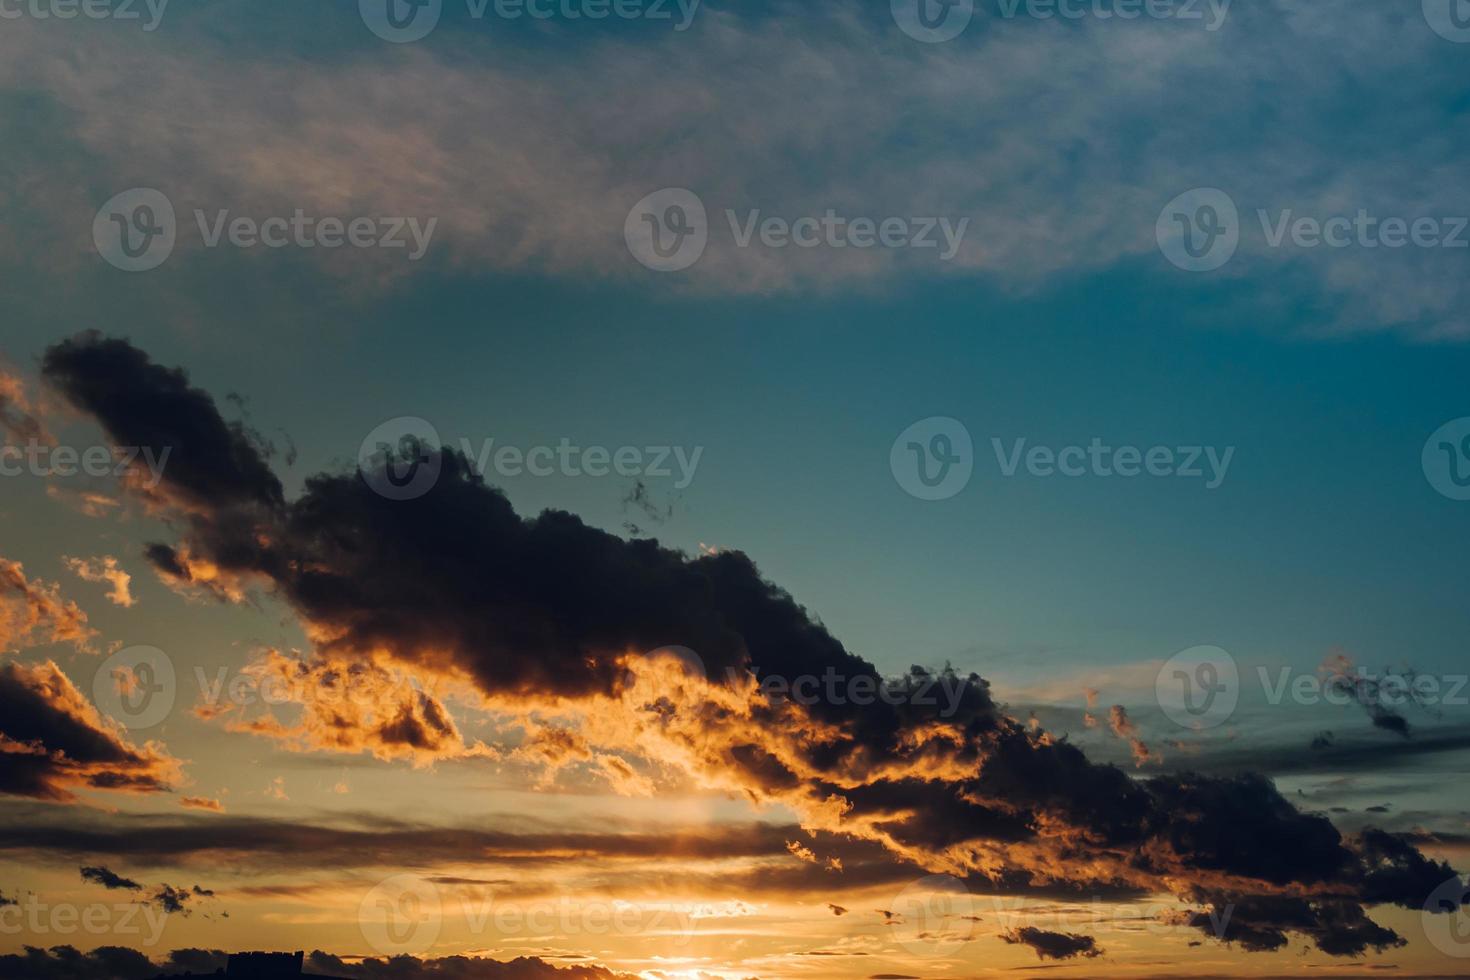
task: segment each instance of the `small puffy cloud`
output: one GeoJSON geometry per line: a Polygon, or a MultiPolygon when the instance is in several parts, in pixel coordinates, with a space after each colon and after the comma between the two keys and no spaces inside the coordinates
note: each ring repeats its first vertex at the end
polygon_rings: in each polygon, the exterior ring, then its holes
{"type": "Polygon", "coordinates": [[[84,866],[79,869],[82,880],[94,883],[111,890],[141,890],[142,885],[131,879],[118,875],[105,866],[84,866]]]}
{"type": "Polygon", "coordinates": [[[107,598],[116,605],[127,608],[135,605],[135,600],[130,591],[131,575],[122,569],[119,565],[118,559],[111,555],[85,559],[70,557],[63,557],[63,561],[69,569],[81,579],[88,582],[109,584],[113,587],[107,594],[107,598]]]}
{"type": "Polygon", "coordinates": [[[1054,932],[1031,927],[1019,927],[1002,933],[1000,937],[1006,943],[1024,945],[1033,949],[1040,959],[1062,960],[1080,957],[1090,958],[1099,956],[1104,953],[1093,937],[1077,934],[1054,932]]]}

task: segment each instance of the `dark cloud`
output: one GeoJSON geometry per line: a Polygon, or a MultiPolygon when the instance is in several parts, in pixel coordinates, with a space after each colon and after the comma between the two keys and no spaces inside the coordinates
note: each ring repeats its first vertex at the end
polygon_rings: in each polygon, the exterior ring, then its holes
{"type": "Polygon", "coordinates": [[[875,667],[851,653],[784,590],[762,577],[752,559],[733,550],[692,558],[647,540],[622,540],[557,510],[524,519],[453,450],[437,451],[438,482],[418,499],[387,500],[356,472],[311,476],[298,500],[287,501],[261,450],[241,427],[224,422],[209,397],[128,344],[91,334],[57,345],[45,354],[45,374],[77,407],[94,415],[114,440],[174,451],[153,499],[175,507],[182,540],[150,550],[154,565],[167,575],[207,581],[219,595],[236,599],[251,585],[272,590],[295,608],[319,640],[316,654],[328,667],[390,658],[400,668],[469,684],[487,703],[529,709],[556,699],[596,706],[604,735],[618,751],[660,740],[698,776],[761,801],[791,805],[809,829],[860,836],[927,870],[1084,887],[1165,890],[1201,902],[1261,902],[1329,952],[1379,942],[1355,901],[1421,905],[1426,869],[1449,876],[1413,849],[1391,854],[1381,842],[1344,838],[1327,819],[1299,812],[1263,777],[1178,773],[1138,782],[1116,767],[1094,763],[1072,744],[1008,716],[979,676],[912,669],[896,701],[819,698],[809,703],[768,695],[752,679],[836,676],[883,684],[875,667]],[[707,673],[671,675],[648,651],[675,645],[696,650],[707,673]],[[937,702],[913,696],[939,682],[954,696],[937,702]]]}
{"type": "Polygon", "coordinates": [[[109,436],[119,445],[152,450],[155,459],[166,459],[167,479],[174,497],[214,513],[237,502],[282,501],[282,487],[242,425],[222,420],[210,395],[189,385],[186,373],[153,364],[146,355],[125,341],[104,338],[92,331],[48,348],[42,364],[44,378],[76,407],[104,421],[109,436]]]}
{"type": "Polygon", "coordinates": [[[1327,692],[1351,700],[1367,713],[1374,727],[1408,738],[1412,732],[1410,724],[1397,707],[1412,703],[1424,708],[1424,698],[1417,684],[1417,675],[1411,671],[1386,670],[1374,675],[1360,670],[1349,656],[1342,652],[1334,652],[1325,659],[1320,669],[1325,681],[1327,692]]]}
{"type": "Polygon", "coordinates": [[[151,980],[158,975],[160,967],[141,952],[123,947],[105,946],[83,953],[73,947],[64,945],[45,949],[25,945],[21,953],[0,954],[0,975],[10,980],[151,980]]]}
{"type": "Polygon", "coordinates": [[[651,523],[660,525],[672,518],[675,506],[671,503],[657,503],[643,480],[637,480],[622,501],[622,508],[625,513],[630,507],[634,507],[651,523]]]}
{"type": "Polygon", "coordinates": [[[120,876],[104,866],[84,866],[79,869],[82,880],[98,884],[107,889],[141,890],[142,885],[131,879],[120,876]]]}
{"type": "MultiPolygon", "coordinates": [[[[26,946],[21,953],[0,955],[0,976],[8,980],[153,980],[158,976],[173,977],[210,975],[226,968],[228,954],[220,950],[179,949],[157,963],[138,950],[121,947],[103,947],[84,953],[68,945],[48,949],[26,946]]],[[[628,980],[632,976],[588,965],[558,967],[533,956],[504,961],[457,956],[426,960],[406,955],[352,962],[315,950],[305,958],[304,972],[350,980],[628,980]]]]}
{"type": "Polygon", "coordinates": [[[83,696],[54,662],[29,666],[12,662],[0,666],[0,793],[57,801],[72,801],[74,787],[140,792],[163,792],[177,776],[177,762],[151,744],[139,748],[130,744],[104,722],[90,702],[83,696]]]}
{"type": "Polygon", "coordinates": [[[590,965],[555,966],[538,957],[519,957],[508,962],[461,956],[424,959],[403,955],[349,962],[331,954],[315,951],[307,955],[305,972],[330,975],[348,980],[632,980],[633,975],[621,973],[590,965]]]}
{"type": "MultiPolygon", "coordinates": [[[[424,865],[461,864],[468,858],[505,863],[578,860],[585,856],[660,859],[721,860],[743,857],[772,857],[786,853],[785,840],[799,829],[790,825],[755,824],[681,828],[679,833],[593,833],[551,829],[537,833],[397,822],[369,815],[330,826],[242,816],[198,818],[114,814],[103,819],[84,811],[62,818],[43,812],[15,814],[0,827],[0,852],[27,856],[86,857],[123,854],[134,864],[168,867],[192,862],[203,867],[246,857],[253,866],[330,869],[396,866],[408,852],[424,865]]],[[[802,865],[792,869],[770,869],[771,881],[782,884],[808,874],[814,886],[832,888],[832,877],[823,869],[802,865]]],[[[877,845],[845,842],[838,852],[856,868],[886,855],[877,845]]],[[[887,881],[911,874],[891,865],[887,881]]]]}
{"type": "Polygon", "coordinates": [[[1086,935],[1054,932],[1031,927],[1019,927],[1000,934],[1000,938],[1007,943],[1025,945],[1033,949],[1041,959],[1063,960],[1079,957],[1090,958],[1103,955],[1104,950],[1098,947],[1094,938],[1086,935]]]}
{"type": "MultiPolygon", "coordinates": [[[[215,892],[196,884],[189,889],[162,884],[149,896],[148,901],[167,913],[179,913],[185,916],[190,914],[187,904],[192,897],[215,898],[215,892]]],[[[144,886],[137,881],[118,875],[104,866],[84,866],[79,869],[83,880],[98,884],[107,889],[142,891],[144,886]]]]}
{"type": "Polygon", "coordinates": [[[1248,952],[1272,952],[1285,948],[1289,941],[1288,932],[1308,937],[1322,951],[1335,956],[1360,956],[1370,949],[1380,952],[1405,945],[1405,940],[1392,931],[1371,921],[1356,902],[1326,900],[1316,901],[1285,897],[1256,897],[1250,899],[1216,903],[1205,912],[1188,913],[1179,920],[1248,952]]]}
{"type": "Polygon", "coordinates": [[[1355,736],[1340,732],[1313,745],[1314,751],[1304,752],[1292,746],[1270,745],[1236,745],[1212,746],[1189,758],[1190,768],[1210,773],[1236,773],[1248,770],[1264,771],[1274,775],[1325,772],[1381,771],[1387,768],[1402,768],[1434,761],[1432,757],[1470,749],[1470,725],[1457,724],[1419,731],[1414,739],[1390,740],[1365,733],[1355,736]]]}
{"type": "Polygon", "coordinates": [[[167,913],[181,913],[188,916],[186,904],[190,897],[189,891],[164,884],[152,895],[152,900],[155,905],[167,913]]]}

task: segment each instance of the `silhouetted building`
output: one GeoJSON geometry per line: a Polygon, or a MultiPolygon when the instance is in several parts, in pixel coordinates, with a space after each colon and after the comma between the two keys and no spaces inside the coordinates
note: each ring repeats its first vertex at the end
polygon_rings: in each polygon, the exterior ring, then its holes
{"type": "Polygon", "coordinates": [[[230,954],[225,968],[210,974],[177,974],[157,977],[157,980],[183,980],[206,977],[221,978],[228,980],[308,980],[341,980],[317,974],[303,973],[304,954],[301,950],[293,953],[247,952],[230,954]]]}
{"type": "Polygon", "coordinates": [[[292,953],[246,952],[233,954],[229,957],[225,976],[234,980],[275,980],[281,978],[301,976],[305,953],[297,951],[292,953]]]}

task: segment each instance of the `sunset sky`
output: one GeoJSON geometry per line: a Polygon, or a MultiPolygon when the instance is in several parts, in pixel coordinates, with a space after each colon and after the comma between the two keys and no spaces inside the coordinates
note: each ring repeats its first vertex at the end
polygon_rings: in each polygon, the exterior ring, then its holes
{"type": "Polygon", "coordinates": [[[74,18],[65,0],[0,0],[0,979],[133,980],[220,967],[231,951],[305,950],[308,972],[367,980],[908,980],[1036,973],[1065,977],[1436,977],[1470,975],[1470,658],[1470,278],[1470,3],[1455,0],[1254,0],[1144,4],[991,0],[796,3],[399,0],[95,0],[74,18]]]}

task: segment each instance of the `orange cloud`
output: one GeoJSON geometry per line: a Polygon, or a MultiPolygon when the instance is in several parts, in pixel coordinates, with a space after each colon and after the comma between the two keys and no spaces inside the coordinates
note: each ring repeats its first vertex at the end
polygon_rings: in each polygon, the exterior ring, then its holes
{"type": "Polygon", "coordinates": [[[27,579],[21,563],[0,558],[0,649],[12,651],[47,643],[69,643],[85,651],[95,631],[89,628],[86,614],[73,602],[61,598],[59,584],[27,579]]]}
{"type": "Polygon", "coordinates": [[[62,560],[70,570],[84,581],[96,583],[108,583],[113,587],[107,594],[107,598],[116,605],[127,608],[135,605],[135,600],[130,591],[131,576],[119,566],[118,559],[112,556],[104,556],[95,558],[83,559],[64,556],[62,560]]]}
{"type": "Polygon", "coordinates": [[[13,663],[0,666],[0,792],[62,802],[74,802],[73,787],[144,793],[165,791],[180,778],[180,763],[155,742],[136,747],[103,718],[53,661],[31,666],[13,663]]]}
{"type": "Polygon", "coordinates": [[[245,686],[233,682],[205,692],[205,702],[196,707],[195,714],[207,719],[224,718],[228,730],[266,736],[298,750],[367,753],[385,761],[406,760],[417,766],[427,766],[440,759],[492,753],[483,743],[468,746],[443,702],[408,670],[342,659],[292,657],[271,648],[242,670],[245,686]],[[283,720],[277,710],[290,716],[283,720]]]}

